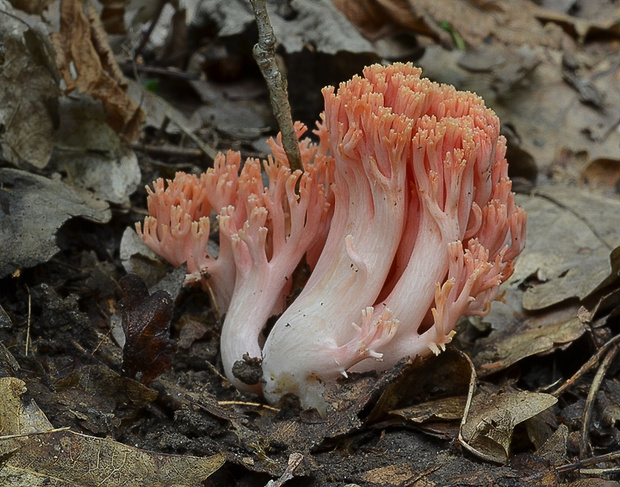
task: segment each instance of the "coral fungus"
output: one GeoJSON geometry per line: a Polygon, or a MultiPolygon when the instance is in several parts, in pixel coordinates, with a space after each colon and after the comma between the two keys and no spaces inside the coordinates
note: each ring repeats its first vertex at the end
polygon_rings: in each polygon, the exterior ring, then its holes
{"type": "Polygon", "coordinates": [[[291,172],[280,143],[272,142],[272,157],[262,165],[270,183],[262,185],[260,162],[250,159],[240,168],[240,155],[233,153],[218,157],[213,168],[200,177],[180,174],[166,186],[159,179],[149,197],[150,216],[138,230],[151,248],[176,266],[187,261],[188,281],[209,279],[221,307],[227,312],[222,335],[222,359],[227,376],[241,389],[261,393],[272,403],[288,392],[299,396],[303,405],[327,410],[322,392],[351,371],[386,370],[403,358],[439,353],[452,338],[457,320],[464,315],[485,315],[499,292],[499,285],[512,274],[512,260],[523,250],[526,216],[516,205],[507,173],[506,142],[499,132],[499,120],[477,95],[422,79],[420,70],[409,64],[372,65],[337,89],[324,88],[325,112],[316,132],[321,142],[300,141],[304,171],[291,172]],[[313,271],[297,298],[285,310],[283,304],[291,274],[304,255],[313,271]],[[233,365],[246,356],[262,359],[263,383],[246,384],[233,375],[233,365]],[[206,252],[212,214],[220,215],[220,251],[216,260],[206,252]],[[262,344],[260,335],[270,314],[282,313],[262,344]]]}
{"type": "MultiPolygon", "coordinates": [[[[247,159],[240,170],[240,154],[233,152],[217,156],[213,167],[199,177],[178,172],[165,186],[163,179],[155,181],[148,197],[149,214],[143,225],[137,224],[137,232],[150,248],[173,265],[187,264],[187,283],[198,282],[211,288],[221,311],[226,313],[221,340],[221,354],[226,374],[239,389],[260,392],[259,384],[246,384],[233,375],[232,367],[246,355],[250,358],[261,358],[260,333],[271,314],[282,312],[293,272],[306,253],[322,248],[329,221],[330,159],[320,147],[306,139],[300,142],[304,171],[291,171],[280,142],[271,141],[273,156],[263,163],[255,159],[247,159]],[[219,223],[219,253],[215,259],[207,249],[212,215],[217,215],[219,223]],[[261,166],[266,174],[269,183],[264,188],[261,166]]],[[[305,130],[303,124],[296,124],[297,133],[300,138],[305,130]]]]}
{"type": "Polygon", "coordinates": [[[499,135],[499,120],[478,96],[420,78],[420,70],[409,65],[395,64],[387,67],[376,65],[365,68],[363,77],[356,77],[335,89],[324,88],[326,126],[335,163],[335,205],[331,228],[322,253],[306,287],[275,324],[263,349],[264,394],[272,402],[288,391],[299,395],[304,405],[325,409],[322,390],[349,372],[388,368],[404,357],[437,353],[451,340],[456,323],[462,315],[484,315],[499,292],[499,284],[511,274],[511,261],[524,247],[525,213],[515,205],[505,157],[505,139],[499,135]]]}

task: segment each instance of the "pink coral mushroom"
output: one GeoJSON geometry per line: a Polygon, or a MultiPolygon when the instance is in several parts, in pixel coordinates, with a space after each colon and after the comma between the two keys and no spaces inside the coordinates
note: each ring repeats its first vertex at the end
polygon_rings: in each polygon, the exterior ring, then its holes
{"type": "Polygon", "coordinates": [[[526,216],[516,205],[507,174],[506,144],[499,132],[499,120],[478,96],[420,78],[421,71],[409,64],[374,65],[338,88],[324,88],[325,112],[318,126],[319,143],[300,142],[305,171],[291,172],[280,143],[272,141],[273,157],[263,164],[269,183],[263,188],[260,162],[249,159],[240,170],[240,157],[234,153],[220,156],[211,170],[199,177],[180,174],[166,186],[158,180],[149,197],[150,216],[138,230],[151,248],[175,265],[187,262],[189,281],[210,282],[221,307],[227,312],[222,334],[222,360],[226,374],[240,389],[261,393],[272,403],[287,393],[298,394],[303,405],[327,411],[322,392],[351,371],[386,370],[403,358],[439,353],[452,338],[456,323],[462,315],[485,315],[499,294],[499,285],[512,274],[512,260],[523,250],[526,216]],[[313,270],[303,290],[286,310],[283,305],[292,272],[305,254],[313,270]],[[233,374],[233,365],[245,357],[262,358],[263,384],[245,384],[233,374]],[[220,215],[220,250],[216,260],[207,253],[210,219],[213,214],[220,215]],[[282,312],[263,344],[260,335],[270,314],[282,312]]]}
{"type": "Polygon", "coordinates": [[[286,393],[297,393],[304,405],[326,410],[321,391],[349,372],[389,368],[404,357],[437,353],[451,340],[456,323],[462,315],[485,315],[499,291],[499,284],[511,274],[511,260],[524,248],[525,213],[515,205],[507,170],[504,138],[499,135],[499,120],[478,96],[420,78],[421,71],[409,65],[395,64],[387,67],[376,65],[364,69],[364,77],[356,77],[334,89],[324,88],[325,120],[335,163],[335,208],[326,246],[306,287],[273,327],[263,350],[264,394],[271,403],[286,393]]]}
{"type": "MultiPolygon", "coordinates": [[[[175,266],[187,263],[187,283],[197,282],[212,289],[220,310],[226,314],[221,335],[221,354],[225,373],[238,388],[251,392],[260,392],[260,384],[245,384],[233,374],[233,365],[245,357],[261,359],[260,334],[270,315],[282,312],[291,282],[291,275],[306,253],[317,253],[316,248],[322,248],[329,225],[331,160],[322,148],[306,139],[299,142],[304,170],[291,171],[280,142],[270,142],[275,155],[262,163],[256,159],[247,159],[240,170],[240,154],[232,152],[217,157],[212,168],[200,176],[179,173],[166,184],[160,179],[153,183],[154,190],[149,189],[148,206],[150,214],[141,225],[137,224],[137,232],[152,250],[175,266]],[[212,215],[216,215],[219,222],[220,247],[217,257],[212,256],[207,247],[212,215]],[[265,172],[269,185],[263,187],[262,168],[265,172]]],[[[305,130],[303,124],[297,124],[297,134],[301,137],[305,130]]]]}

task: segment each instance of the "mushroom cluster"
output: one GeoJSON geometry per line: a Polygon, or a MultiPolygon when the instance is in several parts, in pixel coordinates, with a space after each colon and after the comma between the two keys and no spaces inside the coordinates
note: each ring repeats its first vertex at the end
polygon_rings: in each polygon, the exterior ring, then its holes
{"type": "MultiPolygon", "coordinates": [[[[263,394],[272,403],[287,393],[297,394],[303,406],[326,410],[322,392],[352,371],[386,370],[403,358],[439,353],[451,339],[460,316],[487,314],[502,282],[512,274],[512,261],[524,247],[526,215],[515,203],[507,173],[506,142],[499,132],[499,120],[477,95],[421,78],[421,71],[408,63],[387,66],[373,65],[340,86],[324,88],[325,110],[317,127],[318,142],[300,140],[304,171],[291,171],[280,142],[271,141],[272,156],[262,164],[268,183],[263,187],[260,161],[249,159],[241,166],[239,153],[220,155],[212,168],[200,177],[180,173],[166,184],[158,179],[149,195],[149,216],[138,230],[147,245],[175,266],[187,261],[188,282],[209,282],[221,309],[226,311],[221,340],[222,361],[226,375],[240,389],[263,394]],[[235,362],[252,358],[262,360],[262,381],[246,385],[233,372],[235,362]],[[304,256],[313,271],[299,295],[285,308],[292,273],[304,256]],[[206,251],[212,215],[219,219],[220,252],[216,259],[206,251]],[[265,339],[260,338],[268,319],[274,314],[279,316],[265,339]]],[[[306,128],[297,124],[299,138],[306,128]]]]}

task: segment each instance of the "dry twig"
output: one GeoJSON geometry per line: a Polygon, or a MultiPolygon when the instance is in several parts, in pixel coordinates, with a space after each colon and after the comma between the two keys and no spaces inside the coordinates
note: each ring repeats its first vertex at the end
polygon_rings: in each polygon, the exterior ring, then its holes
{"type": "Polygon", "coordinates": [[[620,342],[620,335],[613,338],[603,345],[575,374],[567,380],[556,390],[549,393],[556,397],[560,397],[566,389],[570,387],[579,379],[591,370],[607,352],[612,346],[614,346],[620,342]]]}
{"type": "Polygon", "coordinates": [[[617,354],[620,350],[620,345],[616,343],[607,353],[601,362],[590,388],[584,409],[582,421],[581,435],[579,447],[580,459],[583,459],[588,453],[589,434],[588,434],[592,411],[598,391],[608,370],[617,354]]]}
{"type": "Polygon", "coordinates": [[[258,41],[253,50],[254,57],[268,86],[272,108],[282,135],[282,143],[292,170],[302,169],[301,156],[295,133],[288,96],[286,77],[278,68],[275,56],[275,49],[276,39],[267,13],[265,0],[250,0],[253,8],[258,30],[258,41]]]}

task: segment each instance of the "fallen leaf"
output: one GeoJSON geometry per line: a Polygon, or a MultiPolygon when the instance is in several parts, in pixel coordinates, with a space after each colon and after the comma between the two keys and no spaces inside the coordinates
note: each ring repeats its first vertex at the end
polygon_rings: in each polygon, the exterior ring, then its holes
{"type": "Polygon", "coordinates": [[[448,421],[461,420],[466,402],[466,396],[462,396],[455,396],[421,403],[416,405],[390,411],[391,414],[401,416],[409,422],[417,424],[421,424],[430,420],[437,420],[448,421]]]}
{"type": "MultiPolygon", "coordinates": [[[[334,55],[345,50],[348,54],[375,53],[372,45],[355,31],[342,13],[328,0],[317,0],[312,2],[300,2],[294,5],[293,15],[286,16],[285,9],[269,9],[271,23],[278,41],[287,52],[300,52],[312,44],[312,49],[322,53],[334,55]]],[[[204,21],[209,18],[217,25],[219,37],[232,37],[244,33],[248,26],[254,23],[254,16],[249,6],[241,0],[216,0],[201,5],[197,14],[197,21],[204,21]]]]}
{"type": "Polygon", "coordinates": [[[567,445],[569,433],[569,429],[565,424],[561,424],[557,429],[541,446],[536,452],[537,455],[550,462],[553,466],[558,466],[566,463],[567,457],[567,445]]]}
{"type": "Polygon", "coordinates": [[[611,274],[610,252],[620,245],[620,228],[613,219],[604,216],[620,213],[620,201],[575,188],[554,186],[538,188],[533,196],[528,198],[519,198],[519,202],[528,214],[528,234],[527,245],[517,261],[511,282],[529,282],[523,297],[523,307],[529,311],[543,309],[572,298],[583,299],[595,290],[611,274]]]}
{"type": "Polygon", "coordinates": [[[7,486],[99,487],[103,484],[107,487],[141,486],[148,487],[193,487],[201,483],[221,467],[225,460],[224,454],[217,454],[207,457],[198,457],[186,455],[168,455],[151,452],[125,445],[108,438],[99,438],[62,430],[55,430],[34,401],[26,402],[23,397],[26,391],[25,382],[13,377],[1,377],[0,385],[0,457],[4,461],[0,465],[0,484],[7,486]]]}
{"type": "Polygon", "coordinates": [[[398,424],[391,418],[398,417],[402,418],[404,422],[416,425],[419,430],[434,437],[449,441],[454,439],[458,434],[459,423],[463,415],[466,403],[466,395],[460,396],[455,396],[429,401],[403,408],[390,411],[391,416],[390,424],[398,424]]]}
{"type": "Polygon", "coordinates": [[[128,94],[135,102],[143,108],[146,114],[145,122],[147,126],[160,130],[165,128],[168,133],[179,133],[192,134],[201,127],[199,118],[193,116],[189,118],[179,110],[163,99],[134,80],[127,79],[128,94]]]}
{"type": "Polygon", "coordinates": [[[618,36],[620,35],[620,16],[616,7],[613,3],[605,2],[589,2],[581,8],[575,9],[580,15],[580,17],[569,15],[549,9],[539,8],[535,10],[536,17],[542,20],[554,22],[561,26],[574,29],[580,42],[584,42],[590,34],[594,35],[603,33],[618,36]]]}
{"type": "Polygon", "coordinates": [[[581,182],[589,188],[602,190],[607,188],[611,194],[617,194],[620,183],[620,159],[615,160],[603,158],[591,161],[581,173],[581,182]]]}
{"type": "Polygon", "coordinates": [[[179,340],[178,345],[180,349],[189,350],[194,343],[207,335],[210,329],[210,327],[204,323],[200,322],[189,316],[184,316],[179,321],[180,330],[179,335],[179,340]]]}
{"type": "Polygon", "coordinates": [[[49,161],[54,144],[54,130],[58,115],[55,106],[60,92],[52,74],[46,66],[42,52],[46,50],[45,39],[32,28],[11,14],[10,5],[6,5],[7,13],[0,13],[0,45],[2,49],[0,56],[0,127],[0,157],[18,167],[28,164],[37,168],[44,168],[49,161]]]}
{"type": "Polygon", "coordinates": [[[204,104],[195,112],[204,120],[214,120],[218,129],[237,134],[243,134],[248,133],[254,136],[265,130],[268,125],[268,121],[251,108],[246,107],[241,102],[227,99],[221,88],[215,84],[207,80],[197,80],[189,82],[204,104]]]}
{"type": "Polygon", "coordinates": [[[579,306],[575,305],[550,311],[536,316],[526,318],[514,310],[513,306],[520,304],[508,300],[508,304],[494,303],[492,313],[483,320],[492,324],[493,330],[488,336],[477,340],[472,351],[472,360],[481,376],[491,374],[507,368],[523,359],[534,355],[548,352],[571,343],[579,338],[586,332],[586,328],[578,315],[579,306]]]}
{"type": "Polygon", "coordinates": [[[504,302],[494,303],[490,313],[481,320],[490,325],[491,331],[488,335],[477,339],[471,346],[472,358],[480,375],[496,373],[530,356],[564,348],[585,333],[584,319],[580,315],[580,301],[590,297],[617,279],[620,259],[620,231],[614,219],[606,216],[620,212],[620,202],[582,189],[556,186],[552,187],[539,187],[531,198],[521,195],[516,198],[528,213],[528,235],[526,248],[517,260],[513,276],[504,285],[504,302]]]}
{"type": "Polygon", "coordinates": [[[121,240],[120,249],[120,256],[123,267],[128,274],[136,274],[142,278],[152,290],[162,289],[166,291],[175,299],[176,299],[181,290],[186,274],[186,266],[184,265],[174,268],[154,253],[137,234],[135,229],[128,227],[124,232],[121,240]]]}
{"type": "Polygon", "coordinates": [[[100,103],[88,95],[75,93],[70,97],[63,97],[59,102],[60,125],[56,133],[56,145],[49,167],[64,175],[71,184],[91,191],[107,201],[121,205],[127,203],[131,194],[135,191],[140,183],[141,175],[136,154],[122,142],[117,134],[106,121],[107,117],[100,103]]]}
{"type": "Polygon", "coordinates": [[[483,459],[499,463],[505,463],[509,457],[513,431],[515,426],[545,410],[557,403],[557,398],[547,394],[522,391],[516,392],[500,392],[493,394],[480,392],[474,396],[472,403],[467,415],[462,424],[459,438],[461,442],[469,451],[483,459]]]}
{"type": "Polygon", "coordinates": [[[206,457],[198,457],[187,455],[169,455],[150,452],[122,444],[111,439],[94,437],[68,431],[53,431],[46,433],[15,438],[0,438],[0,455],[13,454],[0,473],[0,481],[4,485],[14,485],[70,487],[123,487],[131,485],[137,487],[193,487],[200,484],[221,467],[226,458],[222,453],[206,457]]]}
{"type": "MultiPolygon", "coordinates": [[[[418,359],[403,367],[397,379],[390,384],[382,393],[369,417],[369,421],[376,421],[386,414],[401,411],[410,411],[412,416],[419,415],[421,420],[427,420],[434,412],[425,406],[428,402],[443,400],[448,401],[440,403],[446,408],[445,414],[449,414],[446,409],[452,409],[451,401],[460,401],[460,397],[468,391],[471,378],[471,368],[470,363],[463,353],[452,348],[448,348],[444,353],[422,360],[418,359]]],[[[459,418],[463,411],[461,407],[459,418]]],[[[410,413],[404,412],[407,417],[410,413]]]]}
{"type": "Polygon", "coordinates": [[[125,141],[137,140],[140,134],[141,126],[145,119],[145,114],[127,94],[127,84],[115,60],[99,17],[94,7],[90,4],[85,15],[83,11],[85,5],[79,0],[64,0],[61,5],[61,21],[60,32],[51,34],[57,53],[57,64],[66,86],[65,93],[70,93],[77,89],[101,101],[108,116],[108,123],[125,141]],[[74,76],[73,70],[78,73],[74,76]]]}
{"type": "Polygon", "coordinates": [[[24,382],[14,377],[2,377],[0,380],[0,438],[8,436],[26,434],[47,431],[53,428],[51,424],[45,415],[33,401],[28,404],[24,404],[21,397],[26,391],[26,386],[24,382]]]}
{"type": "MultiPolygon", "coordinates": [[[[367,482],[371,485],[380,485],[384,486],[401,485],[412,485],[408,482],[418,477],[419,474],[411,465],[401,464],[375,468],[359,474],[359,478],[365,482],[367,482]]],[[[417,483],[413,485],[418,485],[417,483]]]]}
{"type": "Polygon", "coordinates": [[[85,191],[73,188],[65,183],[15,169],[3,168],[0,172],[0,213],[2,224],[0,234],[0,246],[3,250],[0,254],[0,276],[6,275],[17,269],[28,267],[47,261],[59,250],[56,244],[56,232],[65,221],[77,215],[103,224],[111,219],[111,214],[108,204],[85,191]]]}
{"type": "MultiPolygon", "coordinates": [[[[10,377],[15,375],[20,368],[18,363],[10,352],[2,342],[0,342],[0,377],[10,377]]],[[[11,319],[2,306],[0,306],[0,327],[12,327],[13,325],[11,319]]]]}
{"type": "Polygon", "coordinates": [[[123,292],[122,304],[123,328],[125,332],[126,341],[123,350],[123,363],[122,370],[128,376],[134,378],[139,376],[142,383],[147,384],[151,382],[159,375],[170,367],[177,348],[177,343],[170,339],[170,323],[172,318],[173,304],[171,297],[166,291],[157,291],[150,295],[144,281],[134,274],[129,274],[121,279],[119,283],[123,292]]]}
{"type": "Polygon", "coordinates": [[[593,191],[561,185],[553,185],[551,186],[541,186],[537,188],[534,194],[547,199],[563,209],[572,213],[579,219],[585,222],[590,229],[596,239],[601,241],[610,251],[620,245],[620,229],[615,219],[608,216],[620,213],[620,201],[617,197],[611,198],[593,191]]]}
{"type": "Polygon", "coordinates": [[[101,14],[101,20],[107,33],[112,35],[113,34],[122,35],[127,34],[124,18],[125,14],[125,7],[129,4],[129,0],[100,0],[103,7],[101,14]]]}
{"type": "MultiPolygon", "coordinates": [[[[364,66],[381,61],[373,45],[358,32],[330,0],[315,0],[284,4],[282,9],[268,3],[269,16],[287,72],[289,99],[294,107],[294,118],[312,126],[323,106],[322,87],[329,84],[334,85],[360,72],[364,66]]],[[[192,26],[197,29],[217,29],[218,40],[224,44],[225,48],[240,56],[248,56],[251,52],[242,50],[240,46],[253,45],[256,41],[254,18],[247,0],[215,0],[201,3],[192,26]]],[[[229,128],[235,114],[228,109],[236,105],[250,115],[247,105],[226,100],[226,106],[222,111],[213,106],[216,117],[223,119],[229,128]]],[[[259,123],[257,114],[251,114],[252,118],[241,122],[243,128],[250,123],[259,123]]]]}
{"type": "Polygon", "coordinates": [[[508,45],[541,45],[559,47],[562,36],[561,30],[558,26],[545,27],[536,17],[537,10],[532,3],[523,0],[486,3],[472,0],[450,0],[439,2],[432,0],[348,0],[334,0],[334,4],[357,26],[369,37],[374,37],[388,31],[385,26],[391,24],[429,36],[446,46],[452,46],[456,43],[449,31],[453,30],[471,46],[477,47],[491,38],[508,45]]]}

